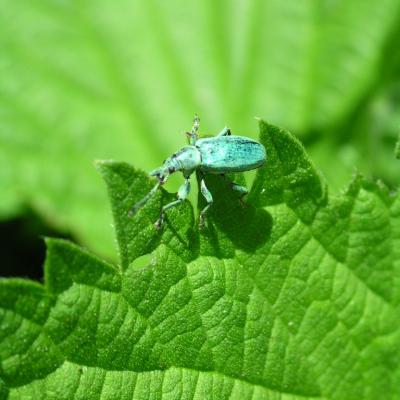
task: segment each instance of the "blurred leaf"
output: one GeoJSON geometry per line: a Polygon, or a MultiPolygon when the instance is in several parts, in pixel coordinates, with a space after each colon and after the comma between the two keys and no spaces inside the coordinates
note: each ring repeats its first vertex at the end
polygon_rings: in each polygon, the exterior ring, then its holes
{"type": "Polygon", "coordinates": [[[251,135],[254,116],[262,116],[305,135],[323,130],[349,115],[376,79],[377,67],[381,61],[382,51],[400,9],[398,0],[369,1],[357,0],[288,2],[271,0],[182,2],[153,0],[145,1],[88,1],[81,3],[47,0],[14,1],[0,0],[0,180],[2,191],[0,214],[3,218],[18,213],[22,206],[29,204],[51,223],[71,232],[74,237],[107,256],[114,255],[111,224],[106,199],[92,165],[94,159],[120,159],[132,162],[144,169],[153,168],[185,142],[183,132],[190,127],[194,111],[203,118],[205,132],[214,133],[227,123],[237,132],[251,135]]]}
{"type": "Polygon", "coordinates": [[[400,177],[400,172],[398,162],[393,155],[400,128],[400,111],[398,106],[400,99],[400,73],[395,80],[391,80],[389,84],[381,84],[364,100],[365,104],[347,120],[327,133],[325,140],[316,142],[309,147],[309,151],[315,161],[323,170],[331,188],[335,190],[343,189],[344,183],[348,181],[355,170],[361,171],[365,174],[376,179],[382,179],[389,187],[397,188],[400,177]],[[332,163],[332,154],[336,155],[332,163]]]}
{"type": "Polygon", "coordinates": [[[49,239],[45,270],[45,287],[21,280],[0,280],[0,393],[6,399],[184,399],[188,398],[251,399],[394,399],[399,397],[400,359],[399,305],[400,301],[400,200],[398,194],[390,195],[387,190],[358,176],[341,197],[328,197],[324,183],[298,141],[287,132],[261,122],[261,138],[269,156],[269,167],[260,168],[250,194],[250,205],[244,209],[224,182],[214,175],[209,181],[215,201],[204,232],[198,233],[192,209],[187,201],[180,207],[170,210],[164,227],[160,232],[153,227],[162,203],[170,200],[162,190],[130,219],[126,213],[130,206],[148,190],[151,184],[146,176],[125,163],[104,162],[97,164],[108,186],[121,257],[121,265],[118,269],[65,241],[49,239]],[[138,269],[133,261],[151,252],[151,263],[138,269]],[[265,209],[254,206],[268,204],[265,209]]]}
{"type": "Polygon", "coordinates": [[[380,60],[374,72],[374,82],[359,103],[353,110],[349,110],[349,115],[340,122],[325,131],[325,139],[312,141],[312,137],[307,147],[313,158],[324,172],[332,190],[342,189],[356,169],[376,179],[381,179],[392,188],[397,188],[400,177],[398,163],[393,156],[393,151],[400,127],[400,113],[398,105],[400,100],[400,50],[398,43],[400,32],[400,16],[397,12],[396,21],[380,53],[380,60]],[[332,162],[331,155],[336,154],[336,161],[332,162]]]}

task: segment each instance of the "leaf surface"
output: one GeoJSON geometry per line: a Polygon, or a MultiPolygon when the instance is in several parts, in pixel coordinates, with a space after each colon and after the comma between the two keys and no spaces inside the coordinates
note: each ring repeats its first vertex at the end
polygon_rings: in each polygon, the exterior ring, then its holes
{"type": "Polygon", "coordinates": [[[121,262],[116,268],[67,241],[48,239],[44,286],[21,280],[0,280],[0,394],[6,399],[203,399],[356,399],[399,398],[400,316],[400,199],[384,187],[356,176],[346,192],[338,196],[329,196],[325,184],[300,143],[287,132],[260,121],[260,139],[267,149],[268,164],[259,170],[250,192],[247,207],[243,207],[226,182],[217,176],[207,178],[207,184],[216,199],[204,230],[198,233],[196,215],[188,201],[169,211],[164,228],[158,232],[153,225],[162,205],[172,198],[163,189],[129,220],[127,210],[152,186],[146,175],[125,163],[101,162],[97,165],[107,184],[113,212],[121,262]],[[149,264],[139,268],[135,263],[147,254],[149,264]]]}

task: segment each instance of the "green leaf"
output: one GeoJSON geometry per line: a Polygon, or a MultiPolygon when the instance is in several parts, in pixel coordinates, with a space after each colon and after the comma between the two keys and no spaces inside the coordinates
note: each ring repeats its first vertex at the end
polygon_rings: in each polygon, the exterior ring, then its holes
{"type": "MultiPolygon", "coordinates": [[[[1,0],[0,5],[0,43],[2,54],[0,68],[0,181],[2,192],[0,215],[4,218],[17,214],[28,204],[50,223],[70,232],[80,241],[107,257],[115,254],[106,196],[91,165],[93,159],[115,159],[129,161],[147,170],[155,167],[170,154],[182,145],[184,136],[180,133],[189,128],[193,114],[197,111],[202,118],[202,130],[213,134],[228,123],[240,134],[253,135],[252,118],[256,115],[263,116],[304,136],[314,135],[317,144],[323,143],[332,152],[330,128],[348,119],[379,80],[378,66],[387,62],[385,46],[397,21],[400,5],[397,0],[342,0],[331,2],[259,1],[216,2],[148,1],[88,1],[83,4],[51,0],[31,1],[1,0]]],[[[329,158],[322,164],[341,185],[349,167],[339,175],[329,158]]],[[[363,144],[354,140],[350,150],[363,157],[363,144]]],[[[347,147],[341,143],[332,150],[340,156],[347,147]]],[[[339,166],[347,164],[340,158],[339,166]]]]}
{"type": "MultiPolygon", "coordinates": [[[[331,190],[337,191],[344,188],[344,183],[349,180],[355,169],[361,171],[366,175],[381,179],[391,188],[398,188],[399,174],[398,162],[392,154],[399,134],[400,116],[398,105],[398,99],[400,92],[400,82],[398,78],[400,74],[396,72],[395,79],[389,80],[389,84],[382,82],[377,82],[377,88],[365,100],[365,105],[352,114],[347,120],[327,133],[326,141],[315,141],[314,146],[308,147],[309,152],[314,160],[324,172],[331,190]],[[335,154],[334,161],[331,154],[335,154]]],[[[382,67],[379,76],[387,76],[388,72],[382,67]]],[[[396,50],[397,44],[398,33],[396,39],[396,50]]]]}
{"type": "Polygon", "coordinates": [[[168,228],[159,233],[154,227],[154,223],[158,219],[161,208],[161,202],[166,203],[173,200],[174,196],[161,189],[154,198],[149,199],[148,205],[138,212],[138,216],[133,219],[129,217],[128,212],[133,205],[144,197],[155,183],[150,181],[147,175],[125,163],[109,162],[97,162],[97,167],[107,183],[112,207],[117,238],[120,258],[122,268],[126,269],[133,260],[140,256],[150,253],[161,244],[165,243],[187,260],[191,260],[196,252],[196,240],[193,227],[193,211],[188,202],[168,213],[168,228]]]}
{"type": "Polygon", "coordinates": [[[291,208],[295,210],[305,220],[312,221],[320,205],[326,201],[326,188],[319,174],[307,156],[301,143],[287,132],[274,126],[261,122],[260,125],[260,139],[267,149],[268,168],[260,169],[251,195],[256,198],[255,202],[259,206],[271,205],[285,203],[291,208]]]}
{"type": "Polygon", "coordinates": [[[300,143],[287,132],[260,121],[261,138],[268,155],[267,165],[259,170],[250,191],[247,207],[243,207],[235,194],[219,176],[206,179],[215,200],[204,231],[198,232],[196,215],[188,201],[169,211],[164,227],[157,231],[153,225],[162,205],[172,197],[163,189],[130,219],[127,214],[129,207],[149,190],[151,183],[146,175],[125,163],[99,161],[97,165],[108,186],[121,260],[117,268],[66,241],[48,239],[44,286],[21,280],[0,280],[0,393],[4,399],[183,399],[204,398],[227,399],[359,399],[398,398],[400,373],[400,198],[381,185],[357,176],[341,196],[328,196],[325,185],[300,143]],[[148,265],[139,268],[135,263],[147,254],[150,258],[148,265]]]}

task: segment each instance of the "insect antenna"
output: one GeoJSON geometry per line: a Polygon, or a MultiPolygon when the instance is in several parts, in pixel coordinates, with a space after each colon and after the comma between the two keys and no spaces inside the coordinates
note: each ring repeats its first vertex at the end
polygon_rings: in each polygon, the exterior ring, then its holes
{"type": "Polygon", "coordinates": [[[196,136],[199,129],[200,123],[200,119],[198,115],[196,113],[193,120],[193,126],[191,130],[191,133],[196,136]]]}
{"type": "Polygon", "coordinates": [[[190,145],[194,145],[195,144],[198,138],[198,134],[197,133],[199,129],[200,123],[200,119],[198,115],[196,113],[193,120],[193,126],[190,132],[186,132],[187,137],[188,136],[190,145]]]}

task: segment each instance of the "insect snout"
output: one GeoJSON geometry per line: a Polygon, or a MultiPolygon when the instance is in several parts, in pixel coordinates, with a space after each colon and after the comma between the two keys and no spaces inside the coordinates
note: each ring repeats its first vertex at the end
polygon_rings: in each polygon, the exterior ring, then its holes
{"type": "Polygon", "coordinates": [[[168,178],[169,174],[171,173],[168,168],[167,170],[166,170],[162,168],[158,168],[150,173],[150,176],[154,176],[155,177],[159,180],[160,184],[164,184],[168,178]]]}

